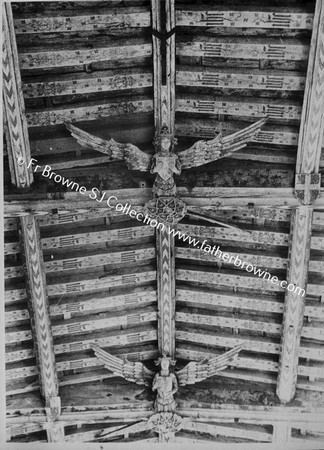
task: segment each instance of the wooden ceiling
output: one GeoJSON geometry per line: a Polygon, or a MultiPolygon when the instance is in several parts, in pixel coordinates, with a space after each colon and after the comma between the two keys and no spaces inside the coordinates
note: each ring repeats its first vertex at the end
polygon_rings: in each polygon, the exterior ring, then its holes
{"type": "MultiPolygon", "coordinates": [[[[102,138],[133,143],[152,155],[157,95],[156,66],[158,62],[153,31],[156,27],[153,2],[108,0],[104,2],[20,2],[7,4],[4,14],[6,44],[4,66],[5,138],[4,167],[5,199],[5,280],[7,439],[13,442],[157,442],[156,433],[138,430],[126,431],[122,427],[152,415],[153,393],[115,376],[101,365],[89,345],[94,342],[114,354],[143,362],[152,368],[164,338],[171,339],[179,366],[245,343],[245,347],[231,367],[200,384],[178,390],[178,414],[191,420],[175,435],[175,442],[251,443],[257,450],[259,442],[317,448],[324,444],[321,423],[323,416],[324,229],[323,174],[323,71],[324,37],[323,4],[296,0],[267,1],[166,1],[175,16],[175,64],[174,127],[178,142],[176,151],[190,147],[197,139],[214,137],[217,133],[230,134],[265,116],[269,120],[247,148],[230,157],[184,172],[176,178],[179,196],[186,204],[213,215],[214,219],[240,227],[245,233],[190,217],[182,220],[177,229],[216,246],[282,279],[290,280],[307,290],[304,299],[176,239],[167,260],[175,266],[170,275],[175,285],[174,331],[167,335],[161,323],[161,246],[153,228],[64,187],[16,163],[21,154],[86,187],[90,191],[94,186],[140,209],[151,196],[153,175],[128,170],[124,162],[111,162],[109,157],[80,146],[65,128],[64,122],[74,121],[79,127],[102,138]]],[[[168,67],[169,53],[161,56],[160,63],[168,67]]],[[[168,85],[168,68],[162,82],[168,85]]]]}

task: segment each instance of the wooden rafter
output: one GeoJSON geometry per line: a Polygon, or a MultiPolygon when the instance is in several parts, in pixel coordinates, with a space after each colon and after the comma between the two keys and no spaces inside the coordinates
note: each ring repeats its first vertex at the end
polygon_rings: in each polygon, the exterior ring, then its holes
{"type": "Polygon", "coordinates": [[[20,71],[18,60],[18,55],[11,7],[10,3],[3,3],[3,84],[4,112],[7,132],[6,133],[8,143],[9,163],[12,181],[17,187],[22,188],[30,186],[33,181],[33,175],[31,169],[28,169],[26,164],[30,159],[30,150],[23,94],[22,94],[20,71]],[[23,162],[21,165],[19,161],[23,162]]]}
{"type": "MultiPolygon", "coordinates": [[[[297,379],[300,344],[303,322],[305,302],[305,296],[299,295],[298,293],[287,290],[285,294],[285,299],[283,321],[283,327],[281,341],[281,347],[279,365],[279,371],[277,385],[277,394],[280,400],[284,403],[291,401],[295,394],[297,379]]],[[[311,242],[312,210],[305,206],[296,209],[293,215],[291,224],[291,239],[288,258],[290,262],[287,273],[287,282],[306,290],[311,242]]]]}
{"type": "MultiPolygon", "coordinates": [[[[158,133],[163,126],[167,126],[170,131],[174,132],[175,94],[175,37],[172,31],[174,29],[175,19],[174,0],[167,0],[165,3],[166,21],[166,30],[162,30],[161,23],[161,2],[158,0],[152,0],[153,42],[154,84],[154,99],[155,129],[158,133]],[[166,55],[166,85],[162,85],[162,45],[163,31],[172,35],[170,36],[166,35],[166,47],[165,51],[166,55]]],[[[175,352],[175,263],[174,238],[169,235],[167,227],[161,228],[157,227],[156,232],[157,258],[157,275],[158,309],[159,313],[158,320],[158,345],[160,353],[165,353],[173,357],[175,352]]]]}
{"type": "Polygon", "coordinates": [[[59,442],[64,440],[64,429],[56,424],[55,421],[59,416],[61,407],[60,402],[58,382],[50,317],[47,289],[39,228],[36,217],[32,215],[21,217],[19,233],[26,279],[28,306],[38,370],[41,393],[45,400],[46,404],[45,408],[48,416],[49,425],[47,429],[48,442],[59,442]]]}
{"type": "Polygon", "coordinates": [[[298,199],[304,204],[312,204],[318,196],[320,192],[320,179],[319,168],[321,149],[323,142],[324,120],[324,5],[322,0],[317,0],[314,19],[313,30],[309,59],[305,93],[301,121],[298,148],[296,168],[295,193],[298,199]]]}

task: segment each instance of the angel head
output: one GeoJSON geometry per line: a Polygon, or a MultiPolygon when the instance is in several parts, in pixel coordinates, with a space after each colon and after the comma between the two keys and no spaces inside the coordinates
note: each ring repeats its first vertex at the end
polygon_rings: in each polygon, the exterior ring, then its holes
{"type": "Polygon", "coordinates": [[[165,352],[163,352],[162,355],[162,357],[159,357],[155,362],[156,365],[160,365],[162,371],[169,371],[170,365],[174,366],[176,364],[176,360],[173,359],[167,356],[165,352]]]}
{"type": "Polygon", "coordinates": [[[164,155],[168,155],[169,153],[173,151],[174,147],[177,143],[177,139],[170,133],[168,128],[167,126],[163,126],[160,131],[156,133],[154,141],[154,146],[157,148],[158,152],[162,153],[164,155]]]}

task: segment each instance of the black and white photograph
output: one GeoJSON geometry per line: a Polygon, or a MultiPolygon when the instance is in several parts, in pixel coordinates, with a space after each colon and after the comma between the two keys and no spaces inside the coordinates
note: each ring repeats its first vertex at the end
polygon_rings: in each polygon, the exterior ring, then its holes
{"type": "Polygon", "coordinates": [[[96,450],[170,448],[180,450],[203,448],[215,450],[324,450],[324,0],[156,0],[2,1],[2,126],[1,229],[2,243],[1,378],[1,448],[5,450],[96,450]]]}

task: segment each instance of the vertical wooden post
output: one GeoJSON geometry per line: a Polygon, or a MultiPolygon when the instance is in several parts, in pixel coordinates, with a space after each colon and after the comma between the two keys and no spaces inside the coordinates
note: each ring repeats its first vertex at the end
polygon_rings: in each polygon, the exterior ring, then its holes
{"type": "Polygon", "coordinates": [[[295,193],[298,199],[304,204],[310,204],[320,195],[320,181],[319,166],[321,150],[323,143],[324,121],[324,5],[322,0],[317,0],[315,11],[314,20],[307,75],[299,138],[296,168],[295,193]]]}
{"type": "Polygon", "coordinates": [[[153,78],[154,100],[154,118],[155,132],[159,130],[161,126],[162,122],[162,116],[161,118],[162,110],[161,106],[162,100],[162,64],[161,41],[159,37],[158,37],[161,32],[161,4],[160,0],[151,0],[152,22],[152,38],[153,70],[153,78]]]}
{"type": "Polygon", "coordinates": [[[167,125],[171,133],[175,133],[175,76],[176,78],[175,69],[175,56],[176,52],[175,31],[175,4],[174,0],[166,0],[165,4],[166,14],[166,31],[167,35],[171,34],[166,40],[166,91],[167,113],[167,117],[168,121],[167,125]]]}
{"type": "Polygon", "coordinates": [[[293,289],[294,285],[306,291],[310,251],[312,216],[312,209],[305,206],[300,206],[294,211],[291,224],[291,236],[288,259],[290,262],[287,272],[287,289],[291,285],[291,291],[286,289],[283,319],[283,324],[281,342],[281,350],[279,364],[279,370],[277,384],[277,394],[282,403],[286,403],[292,400],[294,396],[296,387],[298,362],[301,333],[302,329],[306,294],[303,296],[293,289]]]}
{"type": "Polygon", "coordinates": [[[159,313],[158,322],[158,344],[160,353],[164,352],[169,356],[174,357],[175,353],[175,266],[174,243],[174,237],[169,235],[166,226],[164,231],[158,229],[156,234],[157,244],[157,269],[158,309],[159,313]]]}
{"type": "Polygon", "coordinates": [[[45,269],[42,252],[39,227],[37,220],[34,215],[27,215],[20,218],[19,234],[21,247],[27,288],[28,302],[28,306],[39,377],[41,393],[45,400],[45,408],[48,420],[48,440],[51,442],[57,442],[63,440],[64,434],[63,428],[57,427],[54,421],[59,417],[61,409],[59,393],[59,389],[50,317],[49,312],[49,305],[45,273],[45,269]],[[54,430],[52,434],[51,429],[54,430]]]}
{"type": "Polygon", "coordinates": [[[30,159],[30,151],[29,140],[22,87],[14,28],[11,6],[9,2],[3,4],[3,67],[3,87],[4,109],[5,120],[7,124],[8,155],[10,164],[11,178],[12,182],[18,187],[23,188],[30,186],[33,181],[33,174],[31,169],[27,169],[27,165],[30,159]]]}

